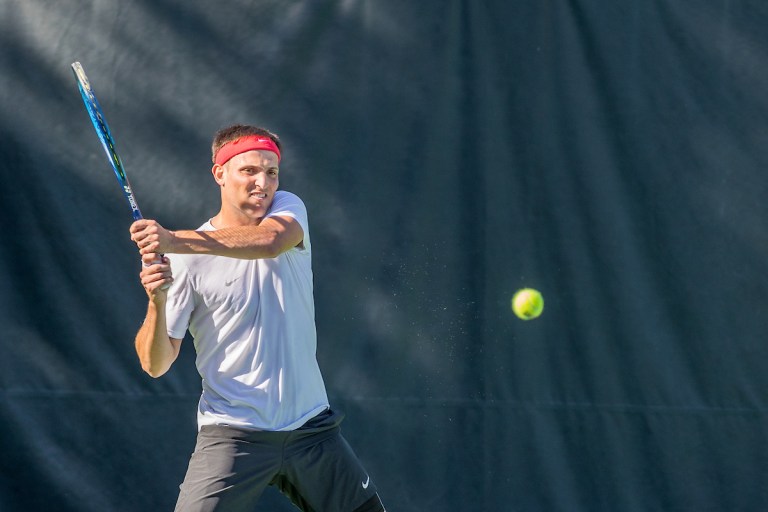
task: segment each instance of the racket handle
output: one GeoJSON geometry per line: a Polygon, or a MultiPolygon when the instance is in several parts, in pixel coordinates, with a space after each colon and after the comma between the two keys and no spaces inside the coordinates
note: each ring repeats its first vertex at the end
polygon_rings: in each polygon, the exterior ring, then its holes
{"type": "MultiPolygon", "coordinates": [[[[154,264],[158,264],[162,263],[162,259],[165,255],[161,254],[149,264],[145,264],[143,260],[142,261],[142,266],[144,267],[148,267],[154,264]]],[[[166,283],[159,288],[162,290],[167,290],[171,287],[171,283],[166,283]]]]}
{"type": "Polygon", "coordinates": [[[160,254],[156,259],[152,260],[149,264],[143,262],[145,261],[141,260],[142,266],[146,268],[152,266],[150,265],[160,264],[162,263],[162,259],[164,255],[160,254]]]}

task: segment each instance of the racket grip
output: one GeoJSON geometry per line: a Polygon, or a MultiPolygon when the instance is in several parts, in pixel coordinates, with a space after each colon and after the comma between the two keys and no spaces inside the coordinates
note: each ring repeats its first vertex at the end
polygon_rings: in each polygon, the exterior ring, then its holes
{"type": "MultiPolygon", "coordinates": [[[[161,254],[159,256],[150,263],[146,265],[142,259],[142,266],[144,267],[148,267],[155,264],[159,264],[162,263],[162,259],[165,255],[161,254]]],[[[167,284],[163,284],[160,288],[162,290],[167,290],[171,287],[171,283],[165,283],[167,284]]]]}
{"type": "Polygon", "coordinates": [[[151,265],[160,264],[162,263],[162,259],[164,255],[160,254],[156,259],[152,260],[149,264],[145,263],[144,263],[143,259],[141,262],[143,267],[150,267],[151,265]]]}

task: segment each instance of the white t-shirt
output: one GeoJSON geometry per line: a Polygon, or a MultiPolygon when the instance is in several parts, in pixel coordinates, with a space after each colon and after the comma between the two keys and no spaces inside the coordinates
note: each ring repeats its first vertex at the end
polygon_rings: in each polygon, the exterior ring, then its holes
{"type": "MultiPolygon", "coordinates": [[[[303,244],[274,258],[249,260],[207,255],[169,255],[175,281],[168,293],[166,312],[169,337],[182,339],[188,329],[193,338],[197,354],[196,365],[202,379],[202,392],[198,409],[198,427],[209,424],[231,425],[262,430],[294,430],[328,407],[327,395],[316,357],[316,336],[310,240],[306,207],[299,197],[287,191],[277,191],[267,217],[282,216],[297,219],[304,232],[303,244]]],[[[208,221],[199,230],[216,230],[208,221]]]]}

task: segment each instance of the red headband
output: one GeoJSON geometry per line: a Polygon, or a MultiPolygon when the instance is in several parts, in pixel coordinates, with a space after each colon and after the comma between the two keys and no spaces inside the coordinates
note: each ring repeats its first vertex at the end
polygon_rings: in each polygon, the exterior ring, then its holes
{"type": "Polygon", "coordinates": [[[248,135],[227,143],[222,146],[217,152],[215,158],[215,164],[222,165],[238,154],[254,150],[267,150],[276,153],[279,162],[281,157],[280,152],[275,142],[270,137],[255,135],[248,135]]]}

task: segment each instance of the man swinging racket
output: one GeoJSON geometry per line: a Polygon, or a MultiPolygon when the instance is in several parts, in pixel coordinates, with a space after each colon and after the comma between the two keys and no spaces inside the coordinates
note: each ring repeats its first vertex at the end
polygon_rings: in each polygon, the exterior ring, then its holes
{"type": "Polygon", "coordinates": [[[135,347],[143,369],[155,378],[164,374],[176,359],[186,330],[193,336],[203,388],[198,409],[198,437],[175,509],[180,512],[225,511],[251,511],[267,485],[277,486],[300,510],[318,512],[384,512],[374,484],[339,431],[343,416],[330,408],[316,356],[311,248],[306,209],[299,196],[278,189],[281,143],[275,134],[254,126],[236,125],[217,132],[213,142],[213,176],[221,192],[221,211],[195,231],[169,231],[153,220],[138,220],[130,227],[131,239],[137,244],[144,266],[139,276],[149,299],[147,315],[136,337],[135,347]]]}

